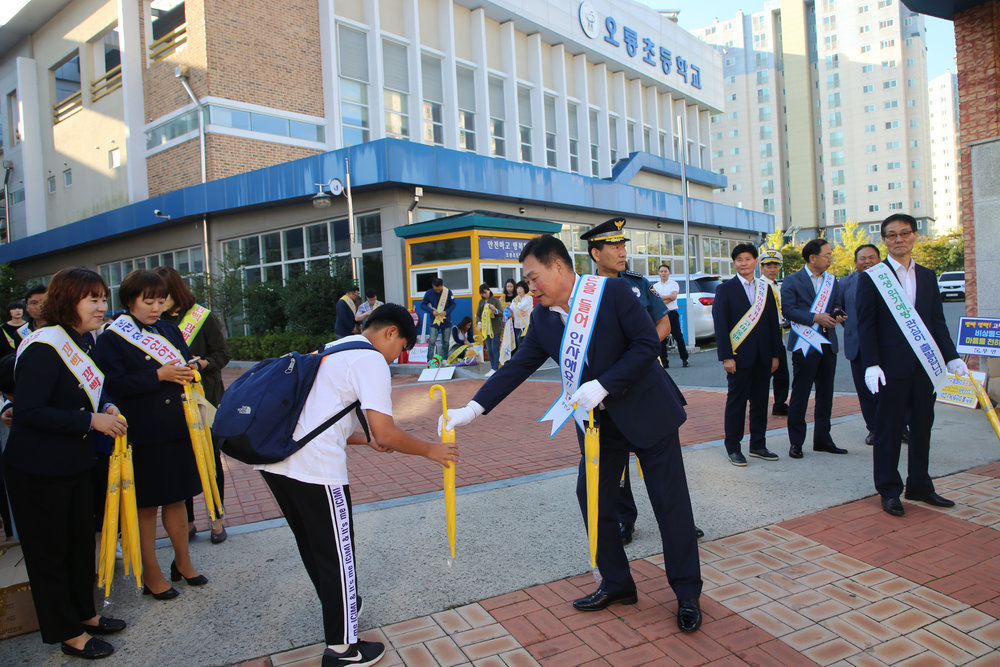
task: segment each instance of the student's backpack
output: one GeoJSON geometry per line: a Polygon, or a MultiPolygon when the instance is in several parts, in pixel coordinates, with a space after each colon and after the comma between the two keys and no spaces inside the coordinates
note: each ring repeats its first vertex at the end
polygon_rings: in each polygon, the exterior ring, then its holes
{"type": "Polygon", "coordinates": [[[369,435],[368,426],[360,407],[360,401],[356,401],[342,409],[297,441],[293,439],[293,433],[307,397],[324,358],[341,351],[363,349],[376,351],[368,341],[353,341],[333,346],[318,354],[304,354],[293,352],[280,357],[261,361],[233,382],[225,392],[216,414],[212,430],[215,435],[221,438],[221,448],[228,455],[247,464],[274,463],[285,459],[352,411],[356,412],[365,434],[369,435]]]}

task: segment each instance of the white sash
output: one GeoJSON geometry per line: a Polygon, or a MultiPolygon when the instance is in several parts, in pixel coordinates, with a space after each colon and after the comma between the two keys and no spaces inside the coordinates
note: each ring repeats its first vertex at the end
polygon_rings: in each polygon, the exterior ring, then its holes
{"type": "Polygon", "coordinates": [[[36,342],[44,343],[55,349],[67,367],[78,380],[82,389],[86,392],[94,412],[98,412],[100,404],[104,376],[88,355],[75,343],[61,326],[46,326],[24,337],[16,352],[15,364],[28,346],[36,342]]]}
{"type": "Polygon", "coordinates": [[[30,322],[25,322],[17,331],[18,335],[23,339],[27,337],[31,333],[30,328],[30,322]]]}
{"type": "Polygon", "coordinates": [[[159,335],[143,330],[135,324],[129,316],[123,315],[116,319],[107,329],[119,335],[127,341],[144,352],[151,358],[164,365],[179,361],[184,364],[184,359],[179,350],[175,347],[165,338],[159,335]]]}
{"type": "Polygon", "coordinates": [[[733,328],[730,332],[730,337],[731,347],[734,353],[756,326],[758,323],[766,306],[766,298],[768,287],[762,280],[757,283],[754,300],[750,307],[733,328]]]}
{"type": "Polygon", "coordinates": [[[449,289],[447,287],[443,287],[441,294],[440,294],[436,310],[444,312],[446,314],[434,316],[433,325],[441,325],[447,318],[446,309],[448,297],[450,293],[449,289]]]}
{"type": "Polygon", "coordinates": [[[908,301],[900,283],[889,267],[883,261],[866,270],[871,277],[878,291],[903,334],[934,386],[936,392],[940,392],[947,379],[945,362],[938,347],[926,325],[913,306],[908,301]]]}
{"type": "MultiPolygon", "coordinates": [[[[813,347],[822,354],[822,344],[831,344],[830,340],[819,333],[819,324],[813,324],[810,328],[797,322],[791,322],[791,328],[799,337],[793,351],[802,351],[805,357],[813,347]]],[[[835,279],[833,275],[827,271],[823,275],[823,280],[809,311],[815,314],[825,312],[832,295],[835,279]]],[[[804,271],[809,275],[808,269],[804,271]]]]}
{"type": "Polygon", "coordinates": [[[551,438],[573,415],[582,428],[586,415],[584,411],[578,409],[575,414],[570,398],[579,387],[588,348],[599,308],[604,287],[607,279],[596,275],[581,276],[578,281],[571,298],[570,309],[560,346],[560,366],[562,385],[562,393],[538,422],[552,420],[551,438]]]}

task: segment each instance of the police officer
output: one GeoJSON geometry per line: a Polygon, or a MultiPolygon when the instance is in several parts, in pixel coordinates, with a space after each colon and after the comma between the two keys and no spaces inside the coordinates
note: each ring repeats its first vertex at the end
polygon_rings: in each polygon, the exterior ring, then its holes
{"type": "MultiPolygon", "coordinates": [[[[654,323],[657,334],[661,342],[670,334],[669,311],[649,281],[641,274],[627,269],[626,237],[623,231],[627,220],[621,216],[608,220],[592,228],[579,237],[588,242],[588,253],[597,266],[596,275],[607,277],[619,277],[627,281],[633,292],[654,323]]],[[[637,510],[631,490],[630,475],[624,474],[622,481],[617,511],[623,543],[628,545],[632,539],[637,510]]],[[[687,405],[678,388],[677,395],[682,405],[687,405]]],[[[700,538],[704,533],[696,527],[696,531],[700,538]]]]}
{"type": "MultiPolygon", "coordinates": [[[[790,382],[790,378],[788,369],[787,354],[778,354],[779,364],[778,368],[772,375],[774,403],[772,414],[778,416],[783,416],[788,414],[787,400],[790,382]]],[[[778,250],[766,250],[760,255],[759,264],[761,276],[768,282],[777,304],[779,313],[779,328],[780,326],[780,312],[781,306],[780,289],[775,282],[780,274],[784,258],[778,250]]]]}

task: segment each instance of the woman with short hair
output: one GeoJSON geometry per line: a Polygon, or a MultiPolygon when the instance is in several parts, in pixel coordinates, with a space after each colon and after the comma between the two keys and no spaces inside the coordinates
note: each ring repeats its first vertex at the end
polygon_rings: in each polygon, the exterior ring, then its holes
{"type": "Polygon", "coordinates": [[[114,437],[127,431],[116,407],[108,403],[104,394],[105,379],[90,353],[94,340],[91,332],[100,327],[107,308],[107,286],[99,275],[85,268],[59,270],[50,282],[42,316],[48,324],[29,335],[19,349],[15,373],[17,403],[11,433],[2,458],[11,507],[17,525],[42,638],[44,643],[61,643],[63,654],[90,659],[107,657],[115,650],[111,644],[91,635],[118,633],[126,627],[125,621],[97,615],[94,603],[95,558],[94,507],[91,472],[96,462],[92,436],[96,431],[114,437]]]}

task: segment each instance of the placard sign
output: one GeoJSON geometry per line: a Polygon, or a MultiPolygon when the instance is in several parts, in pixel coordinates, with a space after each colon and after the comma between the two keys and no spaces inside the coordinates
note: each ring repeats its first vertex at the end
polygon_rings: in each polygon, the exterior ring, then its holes
{"type": "Polygon", "coordinates": [[[961,354],[984,356],[1000,357],[1000,319],[993,318],[963,317],[960,320],[956,349],[961,354]]]}
{"type": "Polygon", "coordinates": [[[480,260],[507,260],[518,261],[521,252],[530,239],[522,239],[479,236],[479,256],[480,260]]]}
{"type": "MultiPolygon", "coordinates": [[[[948,372],[946,383],[937,396],[937,402],[973,409],[978,408],[978,398],[968,377],[960,377],[948,372]]],[[[981,384],[985,381],[985,373],[974,371],[970,371],[973,377],[981,384]]]]}

